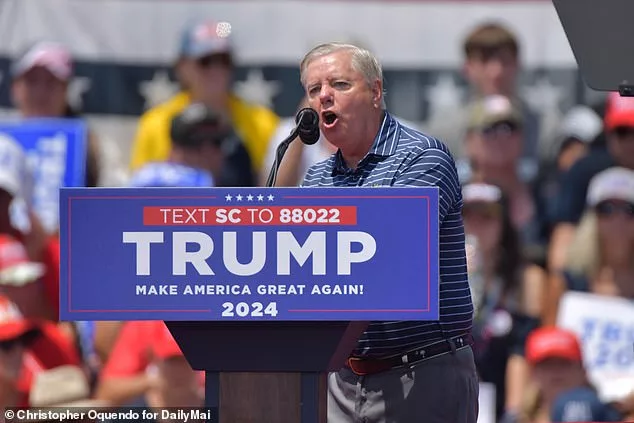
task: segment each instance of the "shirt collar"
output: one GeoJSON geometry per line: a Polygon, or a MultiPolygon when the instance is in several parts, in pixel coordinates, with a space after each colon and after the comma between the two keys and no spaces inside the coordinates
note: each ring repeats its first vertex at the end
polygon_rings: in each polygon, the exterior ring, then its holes
{"type": "MultiPolygon", "coordinates": [[[[396,151],[400,134],[401,126],[399,122],[395,119],[385,110],[379,130],[369,151],[359,164],[366,163],[368,158],[373,156],[384,157],[393,155],[396,151]]],[[[348,168],[342,156],[341,150],[337,150],[335,157],[335,162],[333,168],[333,176],[337,173],[344,173],[348,168]]]]}

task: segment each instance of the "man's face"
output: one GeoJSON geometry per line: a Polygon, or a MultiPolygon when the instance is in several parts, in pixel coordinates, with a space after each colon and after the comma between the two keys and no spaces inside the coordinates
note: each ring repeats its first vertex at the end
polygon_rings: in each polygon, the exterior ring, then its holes
{"type": "Polygon", "coordinates": [[[14,101],[17,107],[24,116],[31,117],[55,117],[63,115],[67,104],[66,97],[66,92],[67,84],[57,78],[50,72],[46,69],[38,66],[26,72],[15,80],[12,88],[14,101]]]}
{"type": "Polygon", "coordinates": [[[465,73],[468,80],[478,93],[483,96],[496,94],[511,95],[514,90],[514,86],[518,70],[518,62],[516,57],[512,51],[508,49],[495,49],[497,50],[484,51],[477,53],[468,58],[465,64],[465,73]]]}
{"type": "Polygon", "coordinates": [[[228,93],[232,82],[231,59],[228,54],[215,54],[196,59],[194,58],[185,58],[181,60],[180,67],[180,77],[184,79],[185,84],[195,98],[202,100],[213,99],[228,93]]]}
{"type": "Polygon", "coordinates": [[[474,130],[468,135],[467,142],[467,149],[469,157],[477,166],[484,167],[509,167],[515,164],[520,158],[522,151],[522,135],[521,128],[516,124],[508,122],[500,122],[483,129],[474,130]]]}
{"type": "Polygon", "coordinates": [[[620,165],[634,170],[634,127],[629,127],[623,126],[621,127],[617,127],[608,133],[608,148],[612,156],[620,165]]]}
{"type": "Polygon", "coordinates": [[[382,81],[374,81],[371,86],[364,76],[353,68],[350,51],[341,50],[334,53],[316,58],[308,64],[303,74],[304,84],[310,107],[319,113],[320,119],[320,129],[329,142],[339,148],[359,142],[368,132],[368,122],[381,106],[382,81]]]}
{"type": "Polygon", "coordinates": [[[582,386],[585,379],[585,374],[582,365],[578,362],[560,358],[548,358],[533,365],[533,377],[541,390],[548,398],[554,398],[561,393],[567,390],[582,386]]]}

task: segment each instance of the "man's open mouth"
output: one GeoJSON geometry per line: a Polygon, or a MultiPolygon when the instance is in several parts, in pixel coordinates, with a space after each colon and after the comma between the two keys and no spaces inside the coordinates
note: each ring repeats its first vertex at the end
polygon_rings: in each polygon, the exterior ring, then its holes
{"type": "Polygon", "coordinates": [[[337,115],[334,112],[328,111],[322,113],[322,119],[325,124],[329,126],[333,124],[334,124],[337,119],[337,115]]]}

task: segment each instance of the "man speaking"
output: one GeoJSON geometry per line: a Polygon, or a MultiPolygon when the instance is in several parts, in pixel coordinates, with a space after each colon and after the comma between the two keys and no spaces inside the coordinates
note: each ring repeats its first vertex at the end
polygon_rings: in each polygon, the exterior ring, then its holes
{"type": "MultiPolygon", "coordinates": [[[[440,316],[440,321],[424,322],[410,321],[372,322],[343,368],[328,376],[328,421],[334,423],[354,422],[381,423],[387,422],[476,423],[478,412],[478,379],[470,345],[473,308],[467,276],[463,226],[461,216],[462,196],[454,161],[445,145],[438,140],[402,125],[385,110],[382,69],[377,59],[367,50],[348,44],[329,43],[317,46],[307,53],[300,65],[300,75],[310,106],[320,115],[320,128],[323,134],[339,150],[332,156],[308,169],[302,187],[332,186],[343,187],[366,186],[439,186],[440,316]]],[[[386,214],[386,225],[391,217],[386,214]]]]}

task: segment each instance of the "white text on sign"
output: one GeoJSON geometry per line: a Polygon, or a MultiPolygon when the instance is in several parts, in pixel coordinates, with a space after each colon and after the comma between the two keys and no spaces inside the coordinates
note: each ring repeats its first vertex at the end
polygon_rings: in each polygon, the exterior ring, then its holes
{"type": "Polygon", "coordinates": [[[272,206],[270,207],[143,207],[143,221],[145,226],[196,226],[219,225],[357,225],[357,211],[355,206],[296,206],[292,207],[272,206]]]}
{"type": "MultiPolygon", "coordinates": [[[[238,251],[237,232],[222,232],[221,249],[224,268],[230,273],[237,276],[251,276],[263,271],[267,261],[267,236],[276,236],[276,275],[290,275],[291,256],[301,268],[312,256],[312,275],[326,275],[326,231],[312,231],[303,244],[299,243],[292,232],[288,231],[271,232],[255,231],[251,234],[252,247],[251,262],[241,263],[238,259],[238,251]]],[[[211,235],[203,232],[173,232],[171,237],[172,259],[172,276],[187,276],[187,264],[193,266],[198,275],[212,275],[216,274],[207,261],[215,251],[215,242],[211,235]],[[192,244],[198,247],[193,251],[187,247],[192,244]]],[[[351,264],[366,262],[374,257],[378,246],[375,239],[370,233],[359,231],[337,231],[336,236],[336,275],[351,275],[351,264]],[[360,244],[360,250],[353,252],[352,244],[360,244]]],[[[147,276],[151,275],[151,254],[152,244],[160,244],[154,248],[165,248],[164,232],[153,231],[151,232],[123,232],[122,240],[123,244],[134,244],[136,248],[136,276],[147,276]]]]}

